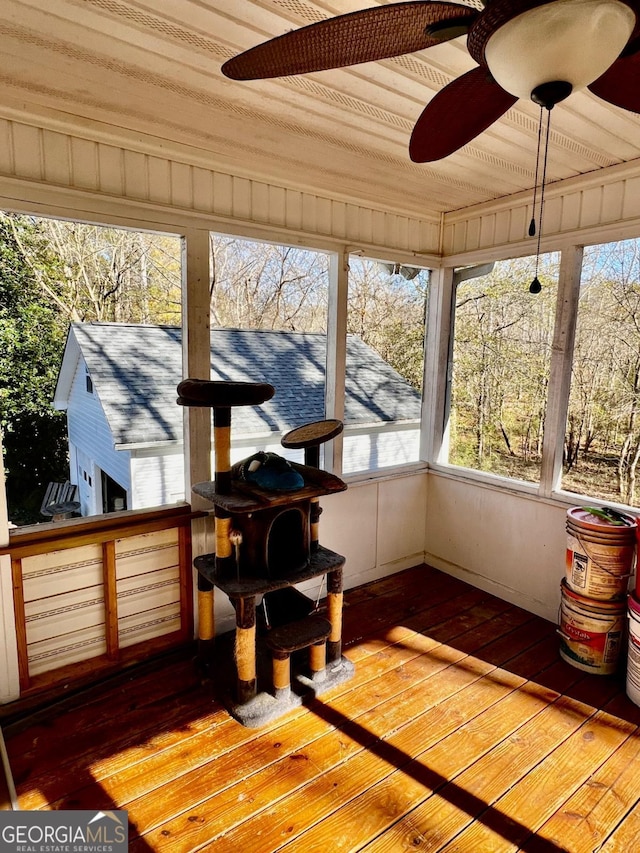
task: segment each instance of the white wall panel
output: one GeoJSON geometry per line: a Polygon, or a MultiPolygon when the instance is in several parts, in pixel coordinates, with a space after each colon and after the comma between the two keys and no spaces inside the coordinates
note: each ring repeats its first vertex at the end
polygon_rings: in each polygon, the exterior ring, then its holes
{"type": "Polygon", "coordinates": [[[586,189],[582,195],[581,204],[581,210],[583,211],[580,222],[582,227],[590,227],[598,225],[602,218],[602,206],[603,186],[598,186],[586,189]]]}
{"type": "Polygon", "coordinates": [[[619,220],[623,214],[623,207],[625,186],[624,182],[617,182],[603,187],[603,194],[601,210],[602,222],[613,222],[619,220]]]}
{"type": "Polygon", "coordinates": [[[191,166],[181,163],[172,162],[170,171],[171,185],[171,203],[176,206],[184,208],[192,208],[194,203],[193,196],[193,171],[191,166]]]}
{"type": "MultiPolygon", "coordinates": [[[[480,242],[481,224],[482,220],[478,217],[474,217],[468,221],[466,239],[468,247],[472,250],[479,248],[481,244],[480,242]]],[[[488,231],[491,229],[484,229],[488,231]]]]}
{"type": "Polygon", "coordinates": [[[415,565],[421,562],[424,548],[425,520],[416,513],[416,508],[426,506],[427,494],[427,475],[406,477],[382,481],[379,485],[377,533],[378,549],[378,564],[390,567],[398,561],[405,567],[407,558],[415,565]]]}
{"type": "Polygon", "coordinates": [[[623,206],[622,214],[622,218],[626,219],[640,216],[640,175],[626,181],[623,206]]]}
{"type": "Polygon", "coordinates": [[[556,620],[560,597],[560,583],[564,573],[566,542],[566,507],[494,487],[432,474],[430,478],[426,507],[426,531],[425,540],[426,562],[476,586],[552,621],[556,620]]]}
{"type": "Polygon", "coordinates": [[[251,202],[251,208],[255,216],[263,221],[269,217],[269,190],[268,185],[257,181],[251,181],[251,191],[252,195],[251,202]]]}
{"type": "Polygon", "coordinates": [[[480,221],[480,228],[479,241],[481,245],[493,245],[495,241],[495,232],[497,228],[497,216],[495,217],[483,217],[480,221]]]}
{"type": "Polygon", "coordinates": [[[271,219],[271,223],[275,226],[283,227],[286,223],[286,190],[281,187],[268,185],[268,190],[269,200],[268,200],[271,219]]]}
{"type": "Polygon", "coordinates": [[[562,198],[562,213],[560,225],[561,232],[571,232],[577,230],[580,226],[580,217],[582,201],[582,193],[572,193],[562,198]]]}
{"type": "Polygon", "coordinates": [[[28,125],[12,122],[12,134],[11,143],[13,151],[13,166],[16,176],[26,177],[36,180],[41,180],[43,176],[43,155],[41,143],[41,131],[37,128],[28,125]]]}
{"type": "MultiPolygon", "coordinates": [[[[543,230],[543,249],[562,245],[572,241],[580,244],[640,235],[640,166],[636,161],[600,170],[553,184],[546,188],[543,230]]],[[[510,249],[516,254],[524,254],[536,250],[527,234],[534,193],[526,192],[504,199],[445,214],[443,234],[443,255],[455,257],[455,263],[463,263],[465,254],[472,255],[480,251],[490,252],[497,257],[508,257],[510,249]],[[511,223],[506,227],[507,214],[511,223]]]]}
{"type": "Polygon", "coordinates": [[[232,184],[233,189],[232,210],[233,217],[240,220],[249,221],[252,215],[251,196],[252,182],[246,178],[234,177],[232,184]]]}
{"type": "Polygon", "coordinates": [[[8,175],[15,175],[16,173],[13,155],[13,123],[4,119],[0,119],[0,173],[8,175]]]}
{"type": "Polygon", "coordinates": [[[511,210],[511,216],[509,238],[509,242],[518,241],[522,240],[523,235],[527,233],[528,226],[531,216],[530,204],[526,204],[511,210]]]}
{"type": "Polygon", "coordinates": [[[233,212],[233,180],[232,176],[217,172],[213,174],[213,201],[214,209],[220,216],[231,216],[233,212]]]}
{"type": "Polygon", "coordinates": [[[148,179],[149,199],[160,204],[170,204],[171,200],[171,170],[169,161],[154,157],[148,157],[148,179]]]}
{"type": "MultiPolygon", "coordinates": [[[[0,177],[18,178],[55,187],[85,191],[93,195],[126,200],[231,219],[250,225],[288,229],[300,233],[404,252],[437,254],[439,246],[440,223],[438,216],[423,220],[364,206],[243,177],[214,171],[188,160],[184,154],[174,159],[69,134],[16,121],[0,120],[0,138],[6,142],[0,145],[0,177]]],[[[54,192],[51,198],[54,208],[63,201],[54,192]]],[[[78,218],[85,218],[79,209],[78,218]]]]}
{"type": "MultiPolygon", "coordinates": [[[[70,159],[69,148],[70,141],[68,136],[56,132],[45,130],[43,134],[44,180],[62,185],[71,183],[70,159]]],[[[105,150],[108,146],[102,146],[105,150]]]]}
{"type": "Polygon", "coordinates": [[[288,189],[286,193],[285,206],[286,213],[285,224],[287,227],[296,230],[301,230],[302,226],[302,194],[297,191],[288,189]]]}
{"type": "Polygon", "coordinates": [[[98,153],[98,145],[94,142],[82,139],[74,138],[71,145],[71,153],[73,172],[73,182],[75,187],[91,190],[98,190],[99,186],[98,153]]]}
{"type": "Polygon", "coordinates": [[[15,616],[13,603],[11,561],[9,555],[1,555],[0,561],[0,704],[8,703],[18,698],[20,694],[17,645],[15,626],[15,616]]]}
{"type": "Polygon", "coordinates": [[[500,210],[495,217],[495,226],[493,232],[493,242],[498,244],[508,242],[509,238],[511,223],[511,212],[508,210],[500,210]]]}
{"type": "MultiPolygon", "coordinates": [[[[99,188],[100,192],[105,193],[109,193],[115,196],[119,196],[124,195],[124,158],[122,149],[110,145],[100,144],[98,150],[99,188]]],[[[67,181],[61,179],[60,183],[67,183],[67,181]]],[[[47,153],[47,146],[45,146],[45,157],[47,153]]]]}
{"type": "MultiPolygon", "coordinates": [[[[546,234],[552,234],[561,231],[563,203],[562,196],[557,198],[545,199],[543,222],[543,232],[546,234]]],[[[539,214],[536,212],[536,220],[539,220],[539,214]]]]}
{"type": "Polygon", "coordinates": [[[333,234],[337,239],[344,239],[347,233],[346,210],[346,204],[338,201],[333,201],[331,204],[331,215],[333,234]]]}

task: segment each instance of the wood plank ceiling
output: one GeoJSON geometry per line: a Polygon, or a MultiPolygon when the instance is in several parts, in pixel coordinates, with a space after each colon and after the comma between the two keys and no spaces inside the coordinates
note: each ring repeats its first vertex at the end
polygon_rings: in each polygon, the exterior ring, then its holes
{"type": "MultiPolygon", "coordinates": [[[[221,64],[229,57],[272,36],[327,17],[375,5],[376,0],[54,0],[4,0],[0,8],[0,116],[37,121],[48,127],[62,126],[85,135],[134,140],[141,151],[147,142],[203,157],[211,166],[296,187],[427,217],[531,188],[534,183],[538,109],[532,102],[519,101],[499,122],[457,153],[435,164],[411,164],[407,151],[411,130],[426,103],[447,83],[474,66],[463,37],[419,53],[355,67],[272,81],[232,82],[219,73],[221,64]]],[[[604,103],[588,92],[577,92],[554,110],[548,178],[554,181],[640,158],[640,117],[604,103]]],[[[481,0],[467,0],[467,4],[481,9],[481,0]]]]}

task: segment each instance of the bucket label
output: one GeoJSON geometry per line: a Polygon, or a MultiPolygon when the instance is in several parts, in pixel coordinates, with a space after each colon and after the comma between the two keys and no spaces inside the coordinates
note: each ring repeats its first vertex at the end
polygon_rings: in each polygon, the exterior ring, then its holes
{"type": "Polygon", "coordinates": [[[620,545],[597,543],[569,533],[567,539],[566,562],[566,579],[569,586],[576,591],[583,593],[590,598],[602,600],[609,600],[613,598],[622,598],[626,593],[633,563],[634,549],[633,545],[620,545]]]}
{"type": "Polygon", "coordinates": [[[568,560],[567,561],[570,568],[571,580],[571,584],[574,588],[583,589],[586,587],[587,575],[588,557],[580,553],[576,550],[568,550],[567,553],[568,560]]]}
{"type": "Polygon", "coordinates": [[[620,656],[624,625],[623,612],[608,615],[589,613],[577,603],[567,600],[563,591],[560,625],[561,641],[560,653],[563,658],[583,670],[605,674],[615,671],[620,656]]]}
{"type": "Polygon", "coordinates": [[[630,699],[640,705],[640,634],[636,635],[633,631],[633,625],[629,635],[626,691],[630,699]]]}
{"type": "Polygon", "coordinates": [[[621,649],[622,631],[611,631],[607,634],[603,658],[603,662],[606,664],[617,662],[620,654],[621,649]]]}
{"type": "Polygon", "coordinates": [[[570,623],[566,623],[563,627],[565,632],[570,639],[587,647],[593,652],[601,656],[603,655],[607,644],[607,633],[597,633],[585,630],[570,623]]]}

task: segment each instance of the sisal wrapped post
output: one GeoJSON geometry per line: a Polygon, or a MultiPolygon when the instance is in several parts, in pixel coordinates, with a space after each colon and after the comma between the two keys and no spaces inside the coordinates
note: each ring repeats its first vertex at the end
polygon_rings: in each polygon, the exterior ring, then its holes
{"type": "Polygon", "coordinates": [[[255,596],[248,597],[234,600],[236,613],[235,654],[237,677],[237,700],[239,704],[244,704],[256,696],[256,645],[255,596]]]}
{"type": "Polygon", "coordinates": [[[327,617],[331,625],[331,631],[328,642],[327,649],[327,654],[328,662],[332,663],[340,660],[341,656],[342,614],[343,602],[342,579],[342,570],[340,569],[328,573],[327,578],[327,617]]]}
{"type": "Polygon", "coordinates": [[[290,682],[290,656],[288,652],[280,651],[273,651],[272,656],[272,676],[273,680],[274,694],[277,699],[288,697],[291,691],[290,682]]]}
{"type": "Polygon", "coordinates": [[[213,640],[215,635],[214,612],[214,596],[213,585],[200,575],[198,577],[198,640],[207,641],[213,640]]]}
{"type": "Polygon", "coordinates": [[[223,560],[231,557],[232,553],[232,544],[230,538],[231,525],[232,521],[231,516],[223,510],[216,507],[215,516],[215,546],[216,560],[223,560]]]}
{"type": "Polygon", "coordinates": [[[213,584],[206,578],[198,573],[197,587],[198,627],[197,660],[199,669],[208,677],[211,667],[215,634],[214,611],[214,591],[213,584]]]}
{"type": "Polygon", "coordinates": [[[325,679],[326,671],[326,653],[327,649],[325,641],[310,645],[310,669],[313,682],[319,682],[325,679]]]}

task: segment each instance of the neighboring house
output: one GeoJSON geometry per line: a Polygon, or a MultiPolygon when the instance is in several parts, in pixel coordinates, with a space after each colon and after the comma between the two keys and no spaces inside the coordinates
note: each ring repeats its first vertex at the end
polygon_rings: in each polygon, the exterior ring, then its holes
{"type": "MultiPolygon", "coordinates": [[[[82,515],[163,505],[184,499],[183,439],[183,410],[176,402],[176,388],[182,377],[181,329],[176,327],[101,323],[72,324],[69,332],[54,398],[54,407],[67,411],[71,481],[78,484],[82,515]]],[[[234,409],[232,415],[232,461],[239,460],[258,450],[272,450],[285,455],[279,439],[290,428],[324,418],[326,334],[219,329],[211,331],[211,379],[270,382],[277,390],[272,400],[261,406],[234,409]]],[[[347,349],[344,473],[387,467],[418,459],[420,396],[395,370],[356,336],[348,336],[347,349]]],[[[301,460],[300,451],[289,456],[301,460]]]]}

